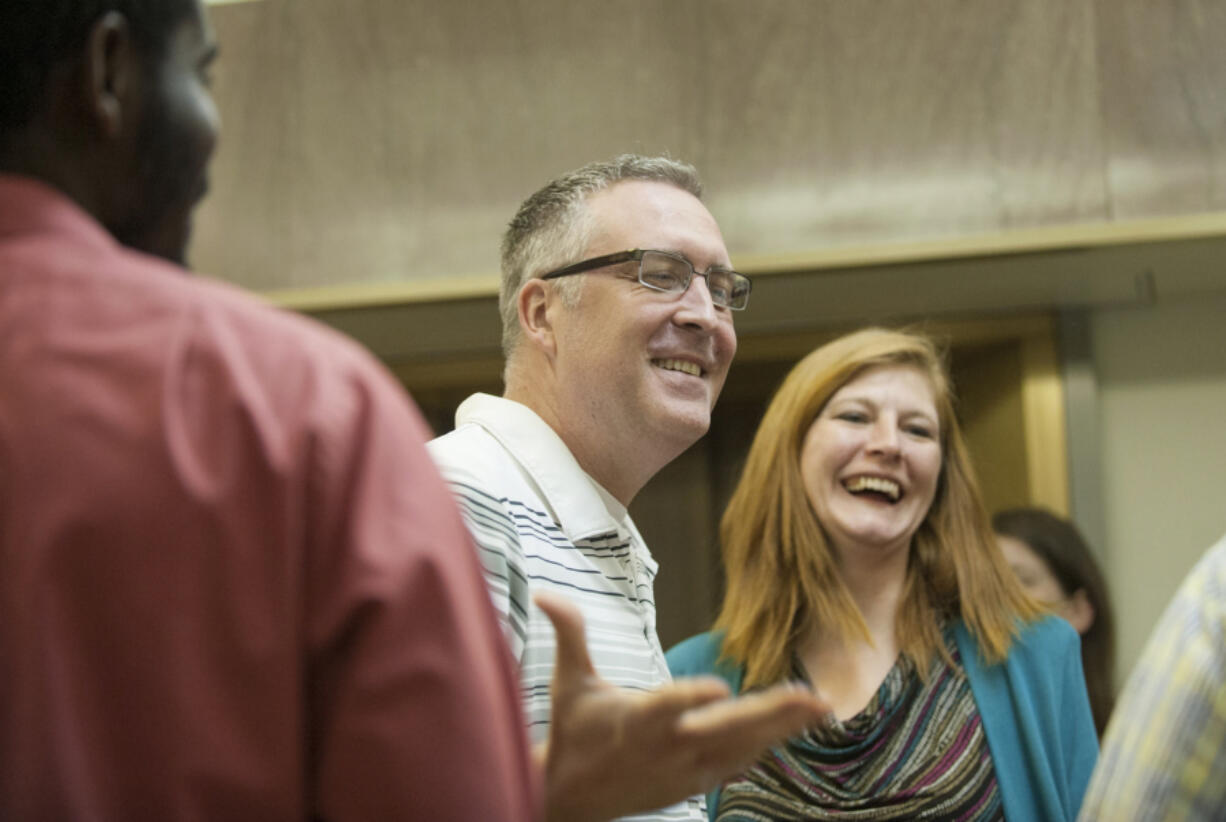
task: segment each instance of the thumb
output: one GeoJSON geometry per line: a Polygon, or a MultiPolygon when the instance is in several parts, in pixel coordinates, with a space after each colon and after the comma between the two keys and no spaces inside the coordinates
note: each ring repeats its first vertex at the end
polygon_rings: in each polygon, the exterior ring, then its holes
{"type": "Polygon", "coordinates": [[[571,681],[576,677],[595,676],[595,670],[588,654],[583,616],[576,606],[563,596],[547,591],[537,591],[533,597],[534,602],[550,619],[556,633],[555,682],[560,683],[571,681]]]}

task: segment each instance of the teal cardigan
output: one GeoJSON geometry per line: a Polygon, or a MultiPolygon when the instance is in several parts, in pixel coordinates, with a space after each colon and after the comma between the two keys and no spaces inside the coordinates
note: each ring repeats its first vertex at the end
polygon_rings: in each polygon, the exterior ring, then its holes
{"type": "MultiPolygon", "coordinates": [[[[1049,616],[1025,627],[1002,664],[986,665],[970,633],[960,621],[954,627],[956,643],[981,719],[993,763],[1006,819],[1014,822],[1075,820],[1099,752],[1081,664],[1079,637],[1066,621],[1049,616]]],[[[742,671],[739,667],[719,660],[722,635],[708,632],[683,641],[666,653],[673,677],[716,674],[725,680],[735,694],[740,691],[742,671]]],[[[717,815],[719,788],[708,794],[708,813],[713,821],[717,815]]]]}

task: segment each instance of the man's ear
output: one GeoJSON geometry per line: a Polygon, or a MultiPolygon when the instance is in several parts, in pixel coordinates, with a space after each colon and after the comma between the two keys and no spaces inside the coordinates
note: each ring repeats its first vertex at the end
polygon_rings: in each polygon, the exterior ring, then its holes
{"type": "Polygon", "coordinates": [[[552,324],[557,303],[556,296],[545,280],[534,278],[526,281],[519,291],[517,303],[521,334],[550,357],[557,350],[552,324]]]}
{"type": "Polygon", "coordinates": [[[140,59],[127,19],[119,12],[111,11],[98,18],[88,34],[83,70],[83,93],[86,99],[86,108],[103,137],[114,139],[121,133],[125,125],[125,118],[132,118],[132,95],[138,82],[141,68],[140,59]]]}

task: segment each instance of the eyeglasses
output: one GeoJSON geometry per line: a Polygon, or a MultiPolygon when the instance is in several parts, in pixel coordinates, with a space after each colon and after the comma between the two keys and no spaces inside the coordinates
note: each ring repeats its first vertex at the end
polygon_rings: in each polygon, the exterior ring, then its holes
{"type": "Polygon", "coordinates": [[[705,277],[712,302],[717,306],[737,310],[746,308],[753,282],[748,277],[738,272],[713,266],[705,272],[697,272],[689,260],[678,254],[653,250],[632,250],[597,257],[572,264],[545,274],[540,278],[547,280],[581,273],[608,266],[635,260],[639,262],[637,278],[639,283],[648,288],[665,293],[682,293],[687,290],[694,275],[705,277]]]}

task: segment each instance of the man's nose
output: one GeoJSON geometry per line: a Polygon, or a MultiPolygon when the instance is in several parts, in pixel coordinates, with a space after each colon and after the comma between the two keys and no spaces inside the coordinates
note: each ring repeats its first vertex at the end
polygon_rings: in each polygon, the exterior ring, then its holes
{"type": "Polygon", "coordinates": [[[677,310],[674,316],[677,323],[684,325],[709,330],[724,320],[721,316],[722,311],[727,313],[728,309],[720,309],[714,304],[705,274],[695,273],[686,289],[679,297],[677,310]]]}

